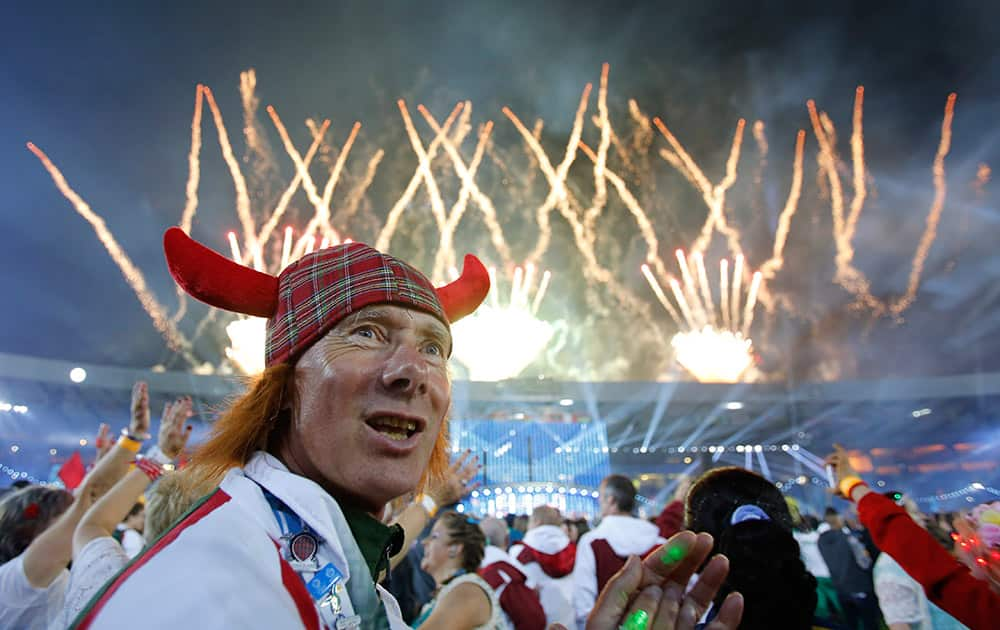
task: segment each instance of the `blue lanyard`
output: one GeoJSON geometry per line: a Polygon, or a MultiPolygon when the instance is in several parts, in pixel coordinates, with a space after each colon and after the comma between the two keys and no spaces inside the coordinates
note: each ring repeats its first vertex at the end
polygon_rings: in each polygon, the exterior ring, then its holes
{"type": "Polygon", "coordinates": [[[314,601],[324,622],[328,627],[337,629],[358,627],[361,618],[356,615],[348,617],[343,614],[341,599],[343,588],[343,575],[331,562],[320,568],[315,560],[315,554],[322,541],[311,529],[304,520],[262,485],[258,484],[275,516],[285,544],[286,559],[302,580],[314,601]],[[313,575],[308,579],[302,574],[307,572],[313,575]]]}

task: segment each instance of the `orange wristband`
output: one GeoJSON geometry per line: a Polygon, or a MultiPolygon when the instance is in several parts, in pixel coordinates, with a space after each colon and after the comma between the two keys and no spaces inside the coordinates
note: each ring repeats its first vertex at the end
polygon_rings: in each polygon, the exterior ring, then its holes
{"type": "Polygon", "coordinates": [[[851,494],[854,488],[859,485],[867,485],[860,477],[854,476],[849,476],[841,480],[838,486],[838,490],[847,500],[851,500],[851,494]]]}

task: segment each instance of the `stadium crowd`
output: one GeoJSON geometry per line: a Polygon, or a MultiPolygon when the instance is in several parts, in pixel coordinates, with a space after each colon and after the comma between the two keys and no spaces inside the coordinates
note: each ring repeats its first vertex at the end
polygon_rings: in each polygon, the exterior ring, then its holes
{"type": "Polygon", "coordinates": [[[656,519],[638,518],[634,480],[611,474],[599,484],[599,518],[592,523],[544,505],[525,515],[473,515],[455,507],[474,489],[479,463],[470,452],[451,460],[448,435],[450,324],[475,310],[489,289],[488,275],[476,258],[467,256],[462,276],[439,289],[407,263],[355,242],[310,253],[274,277],[238,266],[171,228],[164,239],[168,265],[180,287],[210,305],[268,319],[267,368],[217,419],[208,440],[187,452],[191,399],[183,398],[166,405],[153,441],[148,387],[137,382],[131,400],[131,422],[116,442],[102,426],[95,463],[74,491],[39,485],[9,488],[0,500],[0,628],[350,628],[685,629],[923,629],[1000,627],[1000,504],[984,505],[964,514],[923,515],[905,494],[873,492],[840,447],[828,457],[835,493],[852,504],[850,513],[807,514],[766,478],[736,466],[712,469],[683,485],[656,519]]]}

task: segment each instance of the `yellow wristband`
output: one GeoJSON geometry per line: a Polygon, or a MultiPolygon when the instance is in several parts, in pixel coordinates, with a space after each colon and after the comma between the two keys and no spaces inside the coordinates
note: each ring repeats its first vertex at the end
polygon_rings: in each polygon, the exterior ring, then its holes
{"type": "Polygon", "coordinates": [[[117,443],[118,446],[127,450],[133,453],[137,453],[141,449],[142,443],[126,436],[122,434],[117,443]]]}
{"type": "Polygon", "coordinates": [[[854,476],[850,476],[842,479],[838,486],[839,491],[846,499],[851,500],[851,491],[858,485],[865,485],[865,482],[860,477],[854,476]]]}

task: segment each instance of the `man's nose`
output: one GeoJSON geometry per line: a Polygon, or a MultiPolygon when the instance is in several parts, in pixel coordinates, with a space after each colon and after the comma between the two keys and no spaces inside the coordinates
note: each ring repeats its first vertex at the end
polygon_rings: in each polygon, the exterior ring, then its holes
{"type": "Polygon", "coordinates": [[[405,342],[397,345],[383,366],[382,375],[382,383],[389,390],[398,394],[410,396],[426,392],[427,366],[417,347],[413,344],[405,342]]]}

